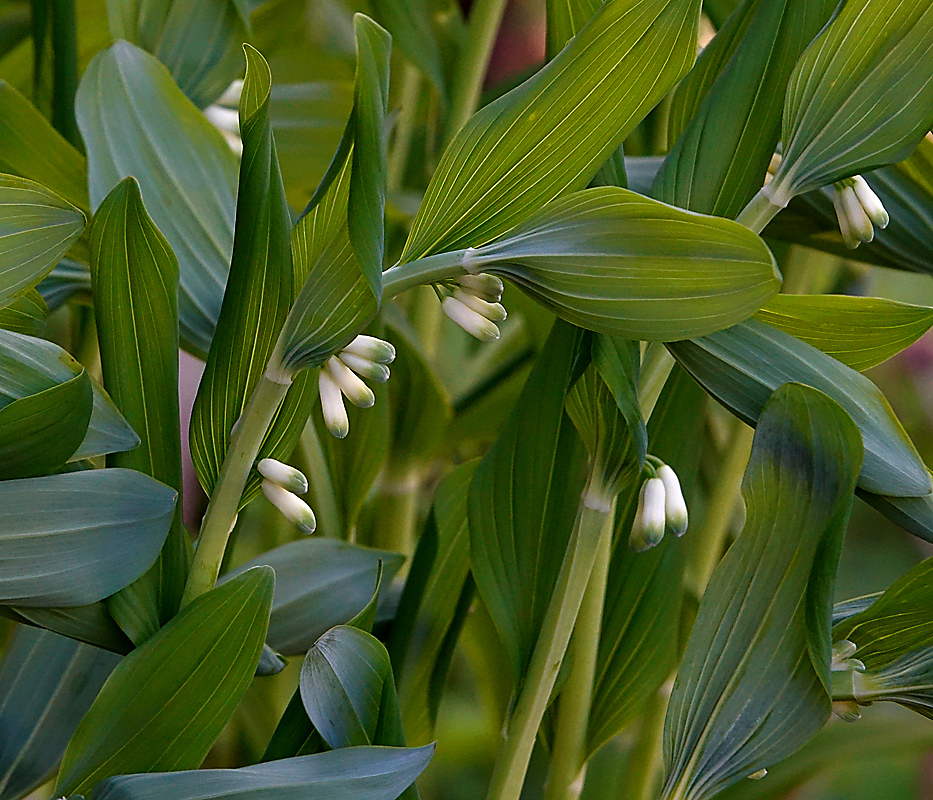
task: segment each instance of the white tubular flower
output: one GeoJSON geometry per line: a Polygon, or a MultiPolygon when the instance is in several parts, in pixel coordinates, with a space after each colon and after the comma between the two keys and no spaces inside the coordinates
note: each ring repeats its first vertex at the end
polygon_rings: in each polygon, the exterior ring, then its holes
{"type": "Polygon", "coordinates": [[[390,343],[372,336],[359,335],[341,351],[341,355],[346,354],[351,354],[375,363],[387,364],[392,362],[396,356],[396,350],[390,343]]]}
{"type": "Polygon", "coordinates": [[[490,303],[498,303],[501,299],[504,287],[502,281],[496,276],[485,273],[463,275],[456,282],[466,291],[475,296],[490,303]]]}
{"type": "Polygon", "coordinates": [[[856,175],[852,180],[854,181],[853,188],[856,195],[862,207],[869,218],[874,225],[882,229],[886,228],[889,222],[889,216],[884,207],[880,199],[871,188],[861,175],[856,175]]]}
{"type": "Polygon", "coordinates": [[[449,318],[471,335],[484,342],[491,342],[497,340],[500,335],[498,327],[491,321],[480,313],[471,308],[453,296],[447,296],[442,302],[442,309],[449,318]]]}
{"type": "Polygon", "coordinates": [[[667,528],[675,535],[679,537],[686,532],[688,525],[688,511],[683,495],[680,483],[675,471],[669,466],[665,464],[657,469],[657,477],[662,481],[665,491],[665,512],[667,528]]]}
{"type": "Polygon", "coordinates": [[[325,364],[324,368],[346,397],[356,406],[362,408],[369,408],[375,404],[375,396],[371,389],[343,362],[337,356],[331,356],[325,364]]]}
{"type": "Polygon", "coordinates": [[[319,389],[322,405],[322,410],[325,423],[331,434],[338,438],[344,438],[349,430],[349,422],[341,391],[339,387],[333,380],[326,369],[321,369],[319,376],[319,389]]]}
{"type": "Polygon", "coordinates": [[[239,134],[239,129],[238,110],[227,108],[217,105],[209,105],[203,112],[205,116],[214,126],[220,130],[235,134],[239,134]]]}
{"type": "Polygon", "coordinates": [[[748,774],[748,779],[755,780],[760,780],[764,778],[768,773],[767,769],[763,768],[759,770],[749,775],[748,774]]]}
{"type": "Polygon", "coordinates": [[[257,471],[267,480],[280,486],[290,492],[301,495],[307,493],[309,487],[307,479],[303,473],[291,466],[271,458],[264,458],[257,463],[257,471]]]}
{"type": "Polygon", "coordinates": [[[857,650],[857,645],[848,640],[841,640],[833,645],[831,660],[831,672],[853,671],[858,672],[865,672],[866,668],[863,662],[853,657],[857,650]]]}
{"type": "Polygon", "coordinates": [[[663,538],[665,527],[665,487],[663,481],[656,477],[646,480],[641,489],[635,517],[633,523],[629,541],[630,546],[636,551],[641,552],[656,546],[663,538]]]}
{"type": "Polygon", "coordinates": [[[386,382],[390,376],[390,371],[386,365],[382,363],[374,362],[350,352],[342,351],[338,356],[339,360],[349,368],[361,376],[380,383],[386,382]]]}
{"type": "Polygon", "coordinates": [[[288,520],[306,534],[312,534],[316,527],[316,521],[314,513],[306,503],[294,494],[276,483],[265,479],[262,484],[262,490],[266,497],[282,514],[288,520]]]}
{"type": "Polygon", "coordinates": [[[844,207],[842,203],[841,193],[838,191],[833,192],[833,204],[840,230],[845,246],[850,249],[854,249],[858,247],[860,241],[857,236],[853,233],[844,207]]]}
{"type": "Polygon", "coordinates": [[[242,79],[237,79],[232,82],[218,99],[216,103],[222,106],[235,107],[239,105],[244,82],[242,79]]]}
{"type": "MultiPolygon", "coordinates": [[[[852,179],[847,179],[834,184],[833,203],[845,245],[850,249],[854,249],[862,242],[871,242],[874,236],[874,230],[872,220],[864,207],[855,189],[856,181],[852,179]]],[[[865,183],[865,187],[877,202],[877,198],[865,183]]],[[[877,214],[878,200],[877,205],[872,205],[873,213],[877,214]]]]}
{"type": "Polygon", "coordinates": [[[490,303],[474,294],[460,289],[456,289],[453,294],[454,298],[492,322],[499,322],[504,321],[507,317],[506,309],[499,303],[490,303]]]}

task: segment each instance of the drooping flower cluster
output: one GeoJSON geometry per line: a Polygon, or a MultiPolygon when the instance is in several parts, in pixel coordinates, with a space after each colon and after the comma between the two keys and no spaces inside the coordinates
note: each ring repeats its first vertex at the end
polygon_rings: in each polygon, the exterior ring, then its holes
{"type": "Polygon", "coordinates": [[[656,546],[667,532],[679,537],[686,532],[688,525],[688,514],[680,483],[675,471],[668,465],[653,456],[648,456],[645,466],[649,473],[641,488],[637,508],[630,535],[629,544],[632,549],[641,552],[656,546]]]}
{"type": "Polygon", "coordinates": [[[889,224],[889,217],[881,201],[865,180],[859,175],[834,183],[833,203],[844,243],[850,249],[856,249],[861,242],[870,242],[874,237],[874,226],[884,229],[889,224]]]}
{"type": "Polygon", "coordinates": [[[485,342],[496,341],[500,335],[499,328],[495,323],[504,321],[507,317],[507,312],[500,302],[503,291],[503,283],[498,277],[484,273],[463,275],[455,283],[443,288],[449,292],[442,300],[442,307],[446,316],[475,338],[485,342]]]}
{"type": "Polygon", "coordinates": [[[307,479],[301,471],[274,459],[266,458],[259,461],[256,466],[263,478],[262,490],[267,499],[279,510],[286,519],[307,534],[313,533],[316,527],[316,519],[312,509],[296,495],[307,493],[309,487],[307,479]]]}
{"type": "Polygon", "coordinates": [[[391,375],[387,365],[395,359],[396,349],[389,343],[372,336],[359,335],[338,354],[329,358],[323,365],[319,375],[319,389],[324,420],[329,432],[339,438],[345,437],[349,430],[349,421],[343,398],[347,397],[356,407],[367,408],[375,404],[375,395],[363,381],[360,376],[379,382],[386,382],[391,375]]]}

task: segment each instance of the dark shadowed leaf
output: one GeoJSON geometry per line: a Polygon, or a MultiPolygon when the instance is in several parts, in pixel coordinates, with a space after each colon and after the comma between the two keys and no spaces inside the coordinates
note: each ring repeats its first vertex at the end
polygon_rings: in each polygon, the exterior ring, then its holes
{"type": "Polygon", "coordinates": [[[11,304],[0,310],[0,328],[29,336],[35,336],[41,333],[44,326],[44,322],[49,310],[42,296],[37,290],[32,289],[17,297],[11,304]]]}

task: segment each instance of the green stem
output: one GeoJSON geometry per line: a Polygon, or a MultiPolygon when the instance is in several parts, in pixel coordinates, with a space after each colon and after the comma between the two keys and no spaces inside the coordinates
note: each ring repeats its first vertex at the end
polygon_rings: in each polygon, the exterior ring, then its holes
{"type": "MultiPolygon", "coordinates": [[[[544,796],[545,800],[574,800],[580,796],[585,778],[587,739],[607,581],[612,547],[611,532],[599,539],[595,560],[573,632],[573,663],[567,681],[561,691],[547,783],[544,796]]],[[[609,520],[614,519],[614,500],[613,510],[609,512],[609,520]]]]}
{"type": "Polygon", "coordinates": [[[405,68],[401,92],[401,105],[390,155],[387,167],[387,191],[390,193],[398,191],[402,186],[411,149],[412,139],[416,124],[421,83],[421,74],[419,69],[409,62],[405,68]]]}
{"type": "Polygon", "coordinates": [[[761,233],[770,221],[785,207],[786,203],[775,202],[776,196],[773,182],[765,186],[757,193],[736,218],[737,222],[743,225],[756,233],[761,233]]]}
{"type": "Polygon", "coordinates": [[[662,740],[664,724],[669,696],[665,686],[648,700],[643,710],[636,740],[630,754],[622,790],[619,795],[627,800],[652,800],[655,796],[655,784],[657,775],[661,767],[662,740]]]}
{"type": "Polygon", "coordinates": [[[296,454],[302,469],[308,478],[312,506],[315,511],[318,523],[318,531],[322,536],[330,538],[345,538],[341,523],[340,512],[336,498],[336,494],[325,454],[313,419],[309,418],[301,435],[296,454]]]}
{"type": "Polygon", "coordinates": [[[452,84],[454,88],[446,129],[446,139],[448,143],[466,123],[478,107],[489,60],[493,50],[507,0],[474,0],[470,14],[466,43],[458,58],[458,68],[452,84]]]}
{"type": "Polygon", "coordinates": [[[52,0],[51,28],[53,59],[53,74],[52,121],[54,126],[69,142],[77,147],[82,149],[82,142],[77,126],[74,107],[78,82],[77,27],[75,11],[75,0],[52,0]]]}
{"type": "Polygon", "coordinates": [[[253,392],[230,437],[230,444],[212,493],[201,527],[201,532],[182,602],[182,608],[214,586],[219,572],[230,533],[237,516],[240,500],[250,472],[267,431],[288,389],[288,385],[271,380],[264,375],[253,392]]]}
{"type": "Polygon", "coordinates": [[[403,264],[398,264],[383,272],[383,298],[384,302],[407,290],[426,284],[438,282],[455,278],[466,273],[462,263],[466,250],[458,250],[430,256],[403,264]]]}
{"type": "Polygon", "coordinates": [[[647,420],[650,416],[675,363],[674,359],[662,344],[655,342],[648,344],[640,373],[638,384],[638,401],[643,417],[647,420]]]}
{"type": "Polygon", "coordinates": [[[409,556],[414,552],[415,534],[420,486],[420,470],[413,467],[394,467],[390,461],[385,474],[393,476],[391,480],[383,480],[378,515],[379,523],[375,528],[371,546],[402,553],[409,556]]]}
{"type": "Polygon", "coordinates": [[[537,732],[546,709],[571,636],[602,537],[611,537],[613,519],[610,500],[592,478],[585,492],[576,524],[567,547],[558,577],[508,727],[508,731],[497,757],[486,800],[519,800],[537,732]]]}

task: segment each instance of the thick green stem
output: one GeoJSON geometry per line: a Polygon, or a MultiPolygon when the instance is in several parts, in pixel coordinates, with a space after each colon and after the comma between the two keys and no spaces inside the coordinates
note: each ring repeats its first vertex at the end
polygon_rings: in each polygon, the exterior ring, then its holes
{"type": "Polygon", "coordinates": [[[51,26],[53,59],[53,76],[52,121],[55,128],[71,143],[80,149],[83,145],[76,123],[74,104],[78,83],[77,25],[75,11],[75,0],[52,0],[51,26]]]}
{"type": "Polygon", "coordinates": [[[414,552],[415,534],[420,486],[420,470],[415,467],[393,467],[390,462],[386,470],[386,475],[392,475],[391,479],[383,479],[378,514],[379,523],[374,529],[372,541],[368,543],[373,547],[392,550],[409,556],[414,552]]]}
{"type": "MultiPolygon", "coordinates": [[[[611,531],[599,539],[595,560],[573,632],[573,661],[570,673],[560,695],[556,727],[544,800],[574,800],[580,796],[585,778],[587,739],[608,573],[611,557],[612,539],[611,531]]],[[[614,519],[614,512],[610,510],[608,520],[614,519]]]]}
{"type": "Polygon", "coordinates": [[[737,222],[743,225],[756,233],[761,233],[767,225],[786,205],[775,199],[774,182],[764,187],[757,193],[736,218],[737,222]]]}
{"type": "Polygon", "coordinates": [[[497,757],[486,800],[519,800],[537,732],[546,709],[579,612],[601,539],[611,536],[612,525],[611,500],[592,480],[585,492],[576,524],[567,547],[562,564],[520,692],[508,725],[506,737],[497,757]]]}
{"type": "Polygon", "coordinates": [[[200,536],[182,602],[182,608],[214,586],[220,569],[230,532],[236,519],[243,490],[266,433],[288,389],[288,385],[270,379],[264,375],[257,386],[231,434],[229,447],[216,482],[202,523],[200,536]]]}
{"type": "Polygon", "coordinates": [[[411,148],[412,139],[416,124],[421,83],[421,74],[419,69],[409,62],[405,68],[401,92],[401,105],[392,146],[387,167],[387,191],[391,193],[399,190],[402,186],[411,148]]]}
{"type": "Polygon", "coordinates": [[[657,775],[662,765],[662,737],[670,690],[665,685],[649,699],[643,710],[636,739],[629,758],[622,790],[619,796],[631,800],[654,800],[657,775]]]}
{"type": "Polygon", "coordinates": [[[308,477],[311,502],[316,514],[318,525],[318,531],[322,536],[330,538],[345,538],[335,491],[329,468],[319,436],[313,420],[309,418],[302,433],[296,453],[300,467],[308,477]]]}
{"type": "Polygon", "coordinates": [[[462,263],[466,250],[458,250],[430,256],[403,264],[398,264],[383,272],[383,298],[384,302],[407,290],[426,284],[453,279],[466,273],[462,263]]]}
{"type": "Polygon", "coordinates": [[[454,88],[446,129],[446,138],[448,142],[467,122],[479,105],[483,83],[506,5],[508,0],[474,0],[470,14],[466,43],[458,58],[458,68],[452,84],[454,88]]]}

